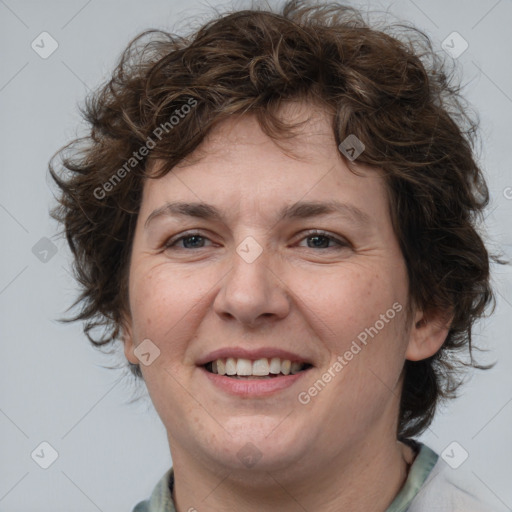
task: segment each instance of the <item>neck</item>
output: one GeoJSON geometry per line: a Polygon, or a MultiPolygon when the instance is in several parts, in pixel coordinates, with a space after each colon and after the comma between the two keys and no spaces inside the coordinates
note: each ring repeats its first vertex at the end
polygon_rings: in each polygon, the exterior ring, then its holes
{"type": "Polygon", "coordinates": [[[326,463],[316,464],[312,461],[301,464],[299,460],[293,470],[271,471],[247,471],[245,475],[238,470],[212,470],[205,464],[180,455],[179,451],[173,454],[175,480],[174,497],[177,512],[193,510],[204,512],[226,512],[234,510],[253,512],[264,510],[279,510],[285,512],[297,512],[307,510],[315,510],[319,512],[333,512],[343,510],[354,512],[378,511],[384,512],[407,480],[408,467],[414,456],[411,449],[392,438],[385,440],[381,437],[374,442],[366,437],[363,442],[355,444],[326,463]]]}

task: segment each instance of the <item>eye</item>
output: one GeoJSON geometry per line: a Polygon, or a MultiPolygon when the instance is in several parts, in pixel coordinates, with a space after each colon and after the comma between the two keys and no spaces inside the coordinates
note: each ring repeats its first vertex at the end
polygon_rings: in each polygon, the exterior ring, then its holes
{"type": "Polygon", "coordinates": [[[205,247],[205,242],[210,240],[208,238],[203,236],[197,232],[189,232],[177,238],[171,238],[166,242],[164,247],[167,249],[175,248],[176,249],[199,249],[205,247]],[[183,242],[182,246],[178,245],[183,242]]]}
{"type": "MultiPolygon", "coordinates": [[[[204,248],[208,246],[207,242],[212,243],[210,239],[198,232],[189,232],[177,237],[169,239],[164,245],[164,249],[181,250],[191,250],[204,248]]],[[[348,243],[326,232],[319,230],[313,230],[300,240],[307,241],[307,248],[314,249],[332,249],[348,247],[348,243]]]]}
{"type": "Polygon", "coordinates": [[[308,248],[319,249],[335,249],[337,245],[337,247],[347,247],[350,245],[348,243],[333,236],[326,232],[318,230],[314,230],[300,240],[308,240],[308,248]],[[330,243],[334,243],[334,246],[329,246],[330,243]],[[311,244],[309,243],[311,240],[311,244]]]}

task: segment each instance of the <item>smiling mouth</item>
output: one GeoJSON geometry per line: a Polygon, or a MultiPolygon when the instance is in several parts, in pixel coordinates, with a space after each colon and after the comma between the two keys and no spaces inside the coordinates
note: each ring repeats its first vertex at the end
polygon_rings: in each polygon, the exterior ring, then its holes
{"type": "Polygon", "coordinates": [[[256,360],[252,360],[243,358],[234,358],[230,357],[213,360],[202,366],[210,373],[216,374],[236,379],[270,379],[289,375],[293,375],[307,370],[313,366],[311,364],[283,359],[277,357],[269,358],[261,358],[256,360]]]}

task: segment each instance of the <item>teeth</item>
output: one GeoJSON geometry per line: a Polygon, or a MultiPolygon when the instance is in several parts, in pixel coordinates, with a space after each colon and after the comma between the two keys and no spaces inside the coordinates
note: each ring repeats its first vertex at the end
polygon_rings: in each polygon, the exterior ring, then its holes
{"type": "MultiPolygon", "coordinates": [[[[226,366],[224,360],[220,359],[216,360],[217,372],[219,375],[226,375],[226,366]]],[[[213,365],[212,364],[212,370],[214,374],[215,372],[213,365]]]]}
{"type": "Polygon", "coordinates": [[[227,358],[225,366],[227,375],[235,375],[237,372],[237,367],[236,360],[233,358],[227,358]]]}
{"type": "Polygon", "coordinates": [[[236,369],[236,371],[237,375],[241,376],[245,376],[252,375],[252,362],[248,359],[239,358],[237,362],[236,369]]]}
{"type": "Polygon", "coordinates": [[[302,368],[302,364],[297,362],[293,362],[291,363],[290,372],[291,374],[295,374],[299,372],[300,372],[301,368],[302,368]]]}
{"type": "Polygon", "coordinates": [[[217,374],[222,375],[248,377],[248,376],[263,377],[268,377],[271,375],[277,375],[281,374],[286,375],[298,373],[304,369],[305,364],[288,360],[282,360],[276,357],[270,359],[262,358],[252,361],[245,358],[236,358],[230,357],[226,359],[218,359],[211,362],[211,372],[217,374]]]}
{"type": "Polygon", "coordinates": [[[281,373],[281,361],[279,358],[275,357],[271,359],[270,364],[270,373],[274,374],[278,374],[281,373]]]}
{"type": "Polygon", "coordinates": [[[260,376],[264,376],[269,375],[269,364],[267,358],[262,358],[264,359],[259,359],[253,362],[252,365],[252,375],[260,376]]]}

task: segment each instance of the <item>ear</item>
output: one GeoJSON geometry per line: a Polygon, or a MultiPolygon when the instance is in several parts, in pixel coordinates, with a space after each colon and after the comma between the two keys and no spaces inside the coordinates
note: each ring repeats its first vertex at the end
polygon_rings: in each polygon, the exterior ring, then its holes
{"type": "Polygon", "coordinates": [[[135,356],[134,351],[136,347],[133,341],[131,319],[126,316],[123,317],[121,328],[122,330],[122,336],[121,336],[123,343],[125,356],[130,363],[136,364],[140,363],[139,359],[135,356]]]}
{"type": "Polygon", "coordinates": [[[441,311],[425,313],[424,311],[417,311],[414,318],[414,322],[410,332],[410,336],[408,345],[405,356],[407,360],[416,361],[422,360],[432,356],[440,349],[447,337],[453,319],[453,315],[441,311]]]}

